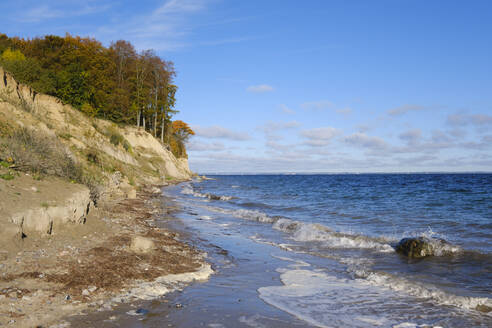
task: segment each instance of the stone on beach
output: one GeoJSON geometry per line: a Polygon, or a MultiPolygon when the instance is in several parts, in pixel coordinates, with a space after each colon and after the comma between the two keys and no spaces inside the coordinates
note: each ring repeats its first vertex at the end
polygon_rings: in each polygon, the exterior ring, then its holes
{"type": "Polygon", "coordinates": [[[132,238],[131,244],[130,246],[130,250],[137,253],[147,253],[155,249],[155,245],[153,241],[151,239],[140,236],[137,236],[132,238]]]}

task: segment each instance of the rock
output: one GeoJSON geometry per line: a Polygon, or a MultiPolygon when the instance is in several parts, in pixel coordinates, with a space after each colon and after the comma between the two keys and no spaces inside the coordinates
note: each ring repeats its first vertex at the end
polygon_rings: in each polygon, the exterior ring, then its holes
{"type": "Polygon", "coordinates": [[[210,200],[221,200],[221,197],[213,194],[209,194],[207,195],[210,200]]]}
{"type": "Polygon", "coordinates": [[[145,237],[139,236],[135,236],[137,237],[133,237],[130,246],[130,250],[137,253],[147,253],[155,249],[155,245],[153,241],[150,239],[145,237]]]}
{"type": "MultiPolygon", "coordinates": [[[[395,248],[397,252],[402,254],[411,258],[421,258],[434,255],[435,246],[433,245],[434,241],[424,237],[419,237],[417,238],[404,238],[397,244],[395,248]]],[[[439,240],[436,242],[443,244],[446,242],[443,240],[439,240]]]]}
{"type": "Polygon", "coordinates": [[[86,289],[85,288],[82,292],[82,295],[85,296],[89,296],[90,294],[90,292],[86,289]]]}
{"type": "Polygon", "coordinates": [[[133,188],[127,191],[127,198],[130,199],[135,199],[137,195],[136,190],[137,189],[133,189],[133,188]]]}
{"type": "Polygon", "coordinates": [[[95,292],[98,288],[95,286],[89,286],[88,289],[89,292],[91,293],[95,292]]]}
{"type": "Polygon", "coordinates": [[[71,296],[70,295],[66,295],[64,298],[65,301],[67,301],[71,300],[71,296]]]}
{"type": "Polygon", "coordinates": [[[481,312],[488,313],[492,311],[492,307],[490,307],[484,304],[481,304],[476,306],[476,310],[481,312]]]}
{"type": "Polygon", "coordinates": [[[4,251],[0,252],[0,261],[6,261],[8,258],[8,253],[6,252],[2,252],[4,251]]]}
{"type": "Polygon", "coordinates": [[[153,194],[160,194],[161,192],[161,190],[159,188],[155,187],[153,187],[151,191],[153,194]]]}
{"type": "Polygon", "coordinates": [[[147,314],[149,311],[145,309],[141,308],[140,308],[136,310],[135,313],[143,315],[147,314]]]}

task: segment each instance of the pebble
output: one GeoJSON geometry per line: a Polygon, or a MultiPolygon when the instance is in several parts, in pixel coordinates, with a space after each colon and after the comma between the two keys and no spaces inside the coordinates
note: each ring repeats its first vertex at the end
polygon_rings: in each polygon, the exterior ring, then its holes
{"type": "Polygon", "coordinates": [[[89,292],[91,293],[95,292],[98,288],[95,286],[89,286],[88,289],[89,292]]]}
{"type": "Polygon", "coordinates": [[[146,314],[150,311],[147,310],[142,308],[140,308],[135,311],[137,312],[135,313],[144,315],[146,314]]]}
{"type": "Polygon", "coordinates": [[[174,306],[177,308],[181,308],[184,306],[182,304],[178,303],[174,306]]]}
{"type": "Polygon", "coordinates": [[[71,296],[70,295],[66,295],[64,298],[64,300],[69,301],[67,300],[71,300],[71,296]]]}
{"type": "Polygon", "coordinates": [[[85,296],[89,296],[90,294],[89,290],[85,289],[82,291],[82,295],[85,296]]]}

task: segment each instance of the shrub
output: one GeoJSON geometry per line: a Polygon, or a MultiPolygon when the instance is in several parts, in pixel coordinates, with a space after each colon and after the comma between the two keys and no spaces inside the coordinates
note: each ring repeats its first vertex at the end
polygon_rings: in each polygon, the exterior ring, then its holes
{"type": "Polygon", "coordinates": [[[4,180],[10,180],[14,179],[14,176],[9,173],[5,174],[0,174],[0,178],[4,180]]]}
{"type": "Polygon", "coordinates": [[[113,145],[117,146],[121,143],[122,143],[124,139],[122,135],[114,131],[113,130],[110,134],[110,141],[113,145]]]}
{"type": "Polygon", "coordinates": [[[75,161],[70,151],[56,138],[25,128],[21,128],[14,131],[12,135],[6,141],[5,157],[10,157],[12,158],[16,168],[36,174],[44,174],[57,176],[80,182],[82,175],[82,169],[75,161]]]}

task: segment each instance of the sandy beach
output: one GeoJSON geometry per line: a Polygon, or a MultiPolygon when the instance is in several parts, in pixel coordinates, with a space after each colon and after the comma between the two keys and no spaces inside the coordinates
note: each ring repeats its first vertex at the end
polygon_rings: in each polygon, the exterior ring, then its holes
{"type": "Polygon", "coordinates": [[[153,222],[155,218],[164,218],[174,209],[163,206],[160,189],[156,186],[150,186],[140,191],[135,199],[108,199],[90,212],[86,223],[61,230],[54,236],[33,239],[27,238],[3,253],[0,283],[0,324],[18,327],[44,327],[65,325],[63,318],[72,315],[110,309],[117,304],[137,299],[148,299],[172,291],[174,286],[194,280],[206,278],[211,272],[199,251],[179,241],[177,233],[169,230],[157,228],[153,222]],[[187,274],[198,271],[196,275],[187,274]]]}

